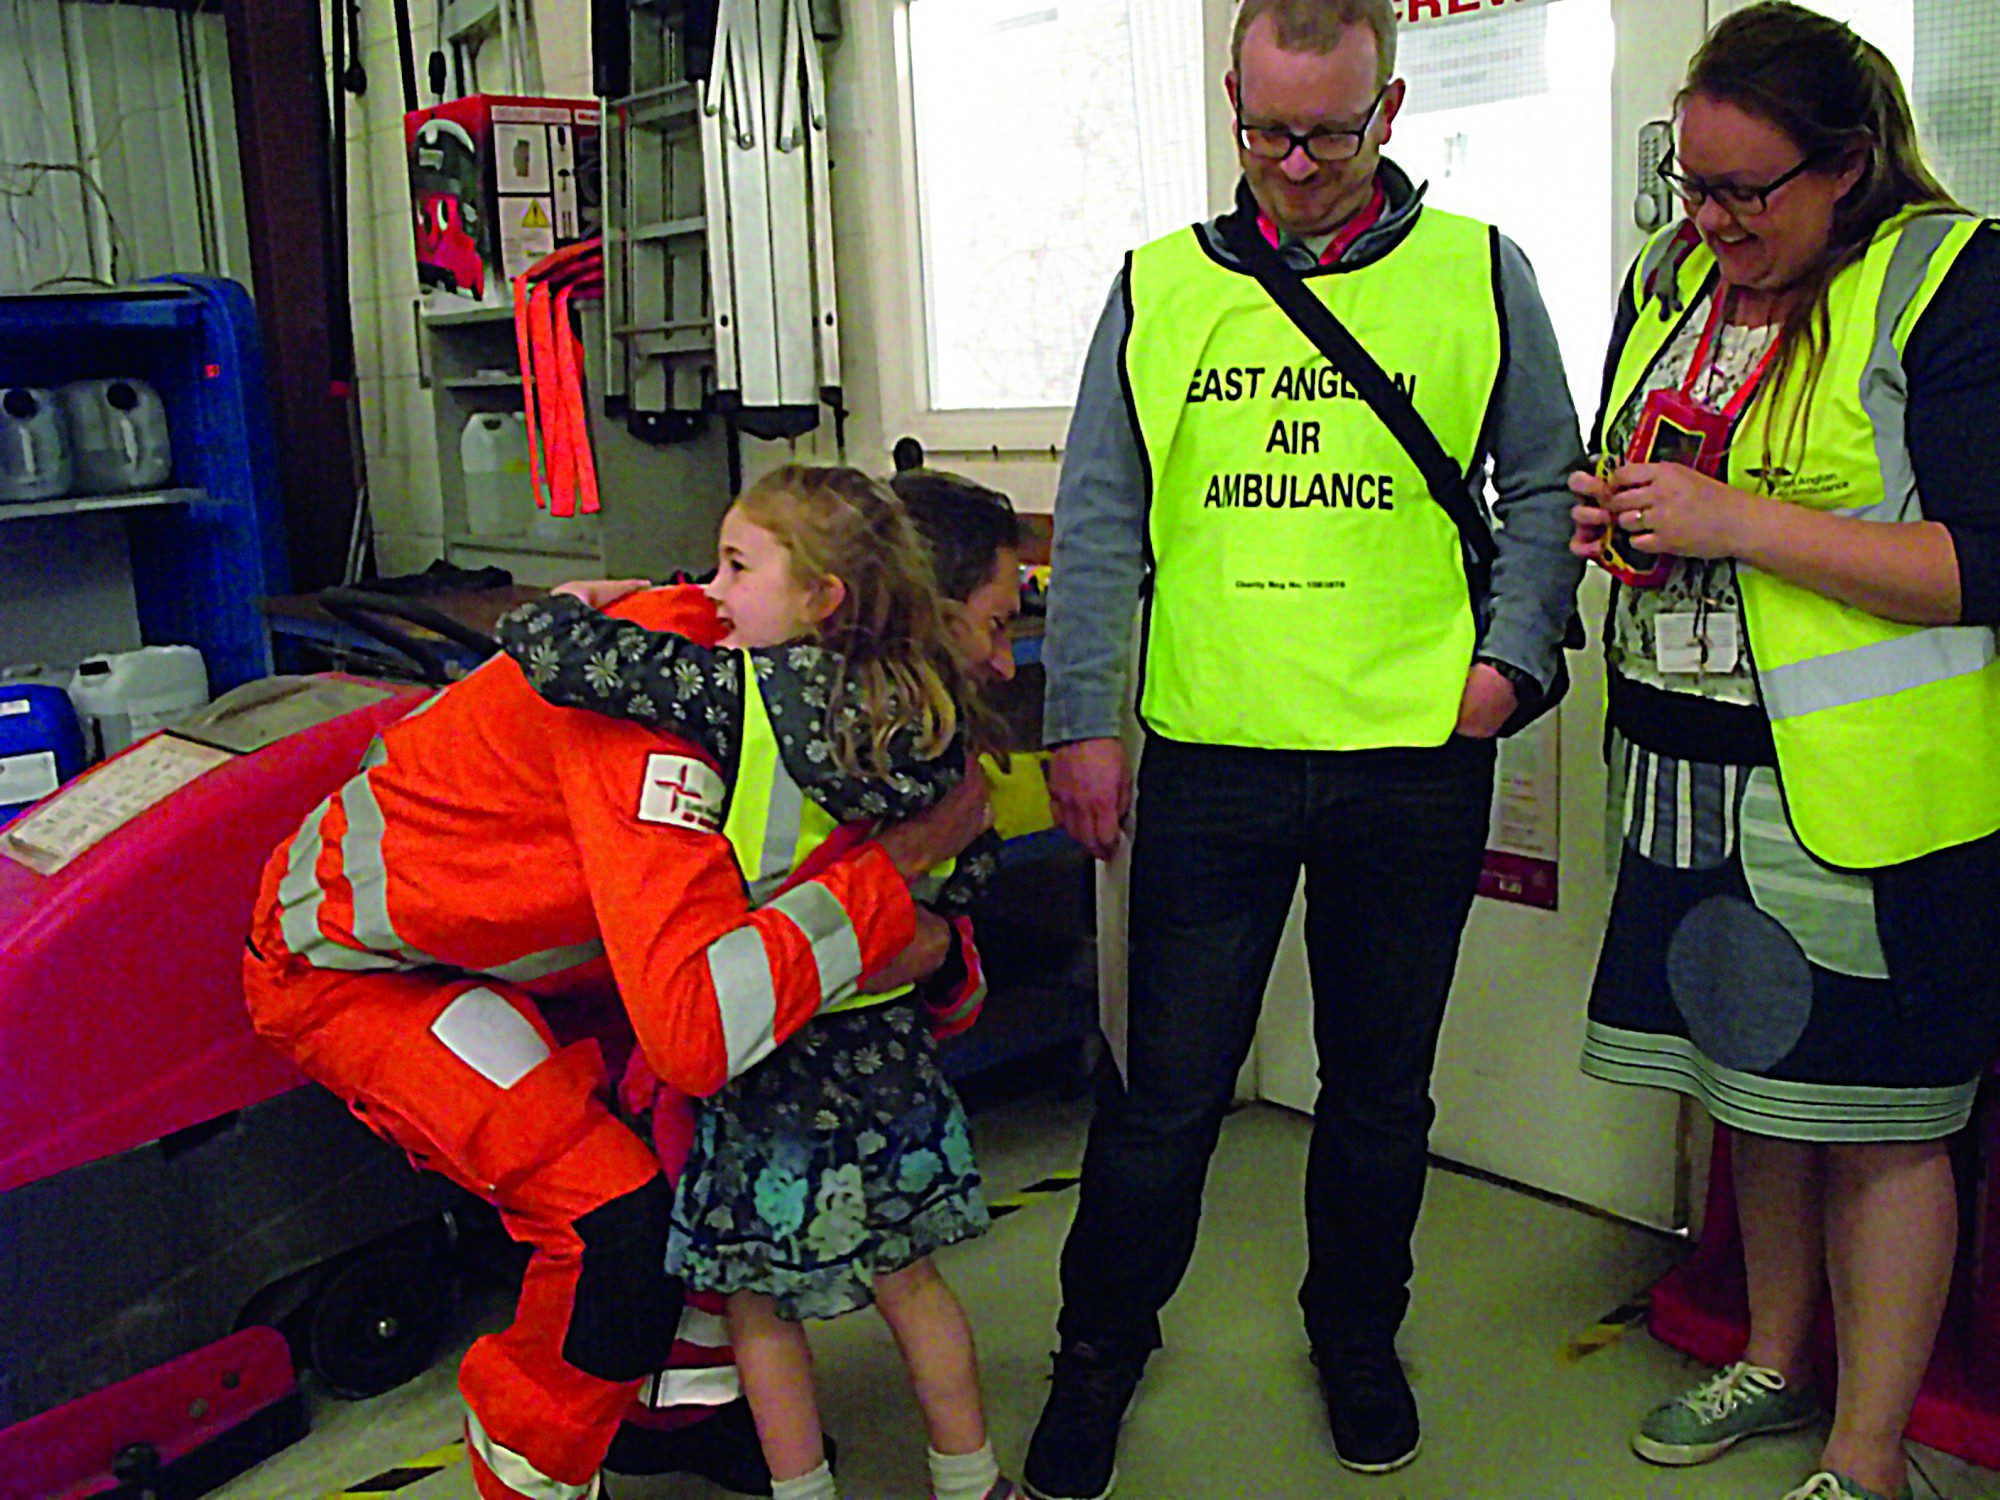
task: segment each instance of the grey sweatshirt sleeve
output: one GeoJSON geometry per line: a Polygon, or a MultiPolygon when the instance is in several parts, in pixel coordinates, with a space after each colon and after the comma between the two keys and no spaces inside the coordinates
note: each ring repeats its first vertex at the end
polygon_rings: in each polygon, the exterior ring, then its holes
{"type": "Polygon", "coordinates": [[[1046,674],[1044,743],[1050,746],[1091,738],[1116,738],[1120,733],[1130,665],[1132,624],[1146,570],[1147,471],[1124,391],[1120,360],[1128,327],[1124,272],[1119,273],[1088,349],[1057,489],[1050,593],[1043,657],[1046,674]]]}
{"type": "Polygon", "coordinates": [[[1547,687],[1552,678],[1563,634],[1573,611],[1584,564],[1566,550],[1571,535],[1569,473],[1583,466],[1583,446],[1555,335],[1530,264],[1518,246],[1504,236],[1498,236],[1498,271],[1508,357],[1489,434],[1498,532],[1490,614],[1477,653],[1526,671],[1547,687]]]}

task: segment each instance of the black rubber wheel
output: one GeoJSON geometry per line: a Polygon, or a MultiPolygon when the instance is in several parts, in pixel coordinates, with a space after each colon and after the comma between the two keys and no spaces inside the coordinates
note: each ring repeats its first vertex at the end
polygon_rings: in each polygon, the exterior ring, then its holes
{"type": "Polygon", "coordinates": [[[305,1353],[308,1363],[332,1393],[344,1399],[365,1399],[394,1389],[428,1368],[449,1319],[453,1299],[450,1276],[440,1257],[403,1245],[359,1253],[331,1271],[316,1295],[306,1321],[305,1353]]]}

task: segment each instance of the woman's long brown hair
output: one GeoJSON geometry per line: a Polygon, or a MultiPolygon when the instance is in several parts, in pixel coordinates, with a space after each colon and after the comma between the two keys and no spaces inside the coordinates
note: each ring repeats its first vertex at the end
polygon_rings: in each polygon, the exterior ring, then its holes
{"type": "Polygon", "coordinates": [[[1786,0],[1765,0],[1719,22],[1692,59],[1675,111],[1696,95],[1733,106],[1779,128],[1815,166],[1837,171],[1858,155],[1866,157],[1861,176],[1835,206],[1826,252],[1798,285],[1781,330],[1766,389],[1774,394],[1795,380],[1802,383],[1781,443],[1784,454],[1804,450],[1805,424],[1831,341],[1827,294],[1837,275],[1863,258],[1881,226],[1905,210],[1964,211],[1925,164],[1904,85],[1883,53],[1844,24],[1786,0]]]}

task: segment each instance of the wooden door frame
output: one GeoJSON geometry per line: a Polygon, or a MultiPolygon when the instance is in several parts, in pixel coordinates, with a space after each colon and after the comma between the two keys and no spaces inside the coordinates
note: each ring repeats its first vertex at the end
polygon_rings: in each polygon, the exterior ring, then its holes
{"type": "Polygon", "coordinates": [[[336,381],[329,353],[331,320],[345,316],[345,300],[328,296],[333,267],[327,223],[329,134],[321,7],[310,0],[223,0],[254,285],[270,398],[293,589],[312,590],[342,581],[357,497],[349,434],[349,389],[336,381]]]}

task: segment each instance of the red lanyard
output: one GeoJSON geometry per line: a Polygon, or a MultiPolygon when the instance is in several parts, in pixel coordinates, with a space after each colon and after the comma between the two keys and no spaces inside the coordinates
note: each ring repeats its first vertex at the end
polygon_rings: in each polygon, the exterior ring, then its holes
{"type": "MultiPolygon", "coordinates": [[[[1695,402],[1694,388],[1703,370],[1710,348],[1725,317],[1731,293],[1719,288],[1681,389],[1683,395],[1695,402]]],[[[1774,358],[1782,335],[1774,338],[1755,367],[1733,396],[1720,410],[1721,416],[1733,422],[1752,397],[1774,358]]],[[[1706,403],[1697,402],[1711,410],[1716,409],[1706,403]]]]}

